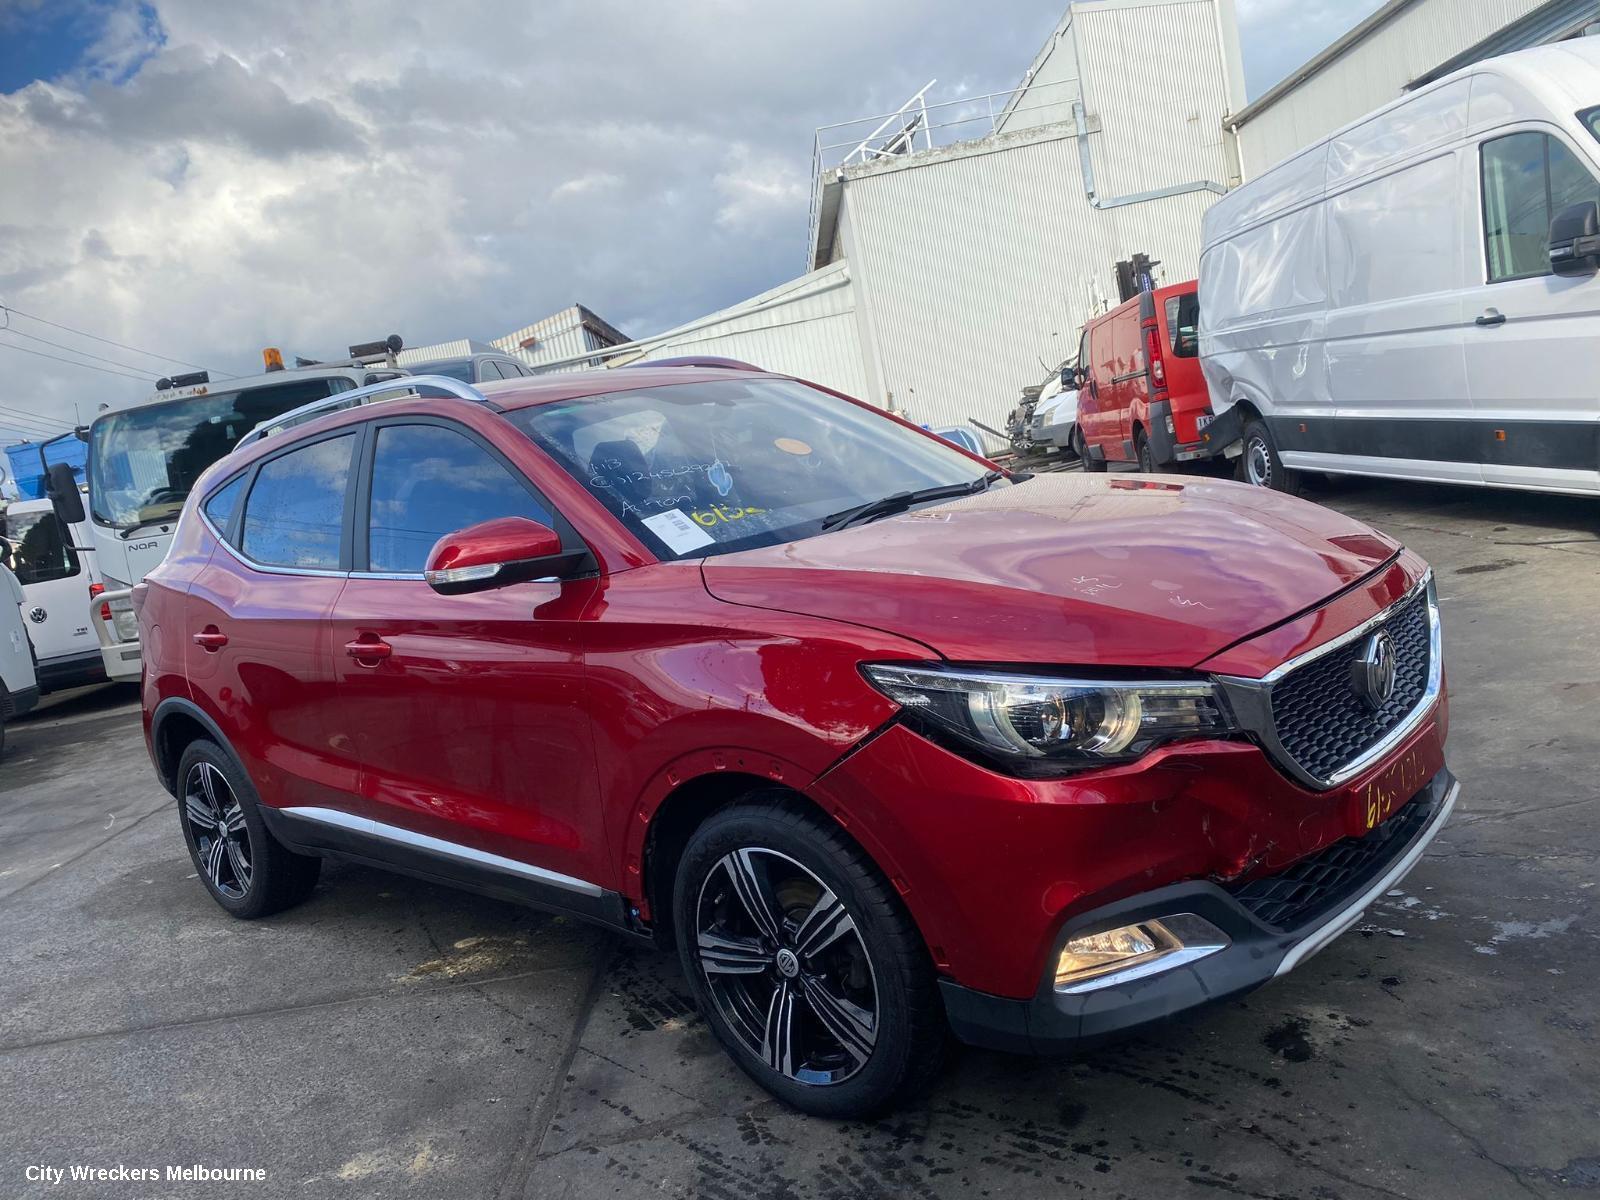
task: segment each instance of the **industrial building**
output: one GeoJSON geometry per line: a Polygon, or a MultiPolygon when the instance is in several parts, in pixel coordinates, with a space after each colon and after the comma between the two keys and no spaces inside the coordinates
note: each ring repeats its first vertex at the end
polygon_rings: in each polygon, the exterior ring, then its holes
{"type": "Polygon", "coordinates": [[[1464,66],[1501,54],[1596,32],[1600,27],[1600,0],[1392,0],[1278,84],[1228,117],[1226,125],[1246,177],[1253,177],[1312,142],[1410,91],[1464,66]]]}
{"type": "Polygon", "coordinates": [[[1201,214],[1237,178],[1224,136],[1224,116],[1243,107],[1243,86],[1232,0],[1082,0],[1070,5],[1016,88],[1004,93],[940,101],[932,83],[894,113],[854,119],[819,130],[814,143],[808,274],[728,309],[612,352],[614,363],[695,353],[722,355],[805,376],[939,428],[977,420],[998,429],[1023,386],[1041,381],[1074,353],[1084,320],[1116,302],[1115,263],[1141,251],[1160,263],[1159,277],[1176,283],[1197,270],[1201,214]]]}
{"type": "Polygon", "coordinates": [[[476,353],[501,352],[522,360],[531,366],[549,369],[546,364],[561,363],[556,369],[575,370],[600,365],[605,357],[591,353],[628,343],[628,336],[583,305],[574,304],[516,331],[485,343],[474,339],[460,339],[402,350],[397,359],[398,365],[405,367],[446,358],[463,357],[476,353]]]}

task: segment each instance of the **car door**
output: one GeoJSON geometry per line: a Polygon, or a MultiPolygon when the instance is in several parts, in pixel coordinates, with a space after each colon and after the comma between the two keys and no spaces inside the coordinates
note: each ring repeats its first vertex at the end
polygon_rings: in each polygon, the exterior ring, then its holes
{"type": "Polygon", "coordinates": [[[1600,199],[1600,180],[1592,163],[1552,127],[1536,125],[1500,134],[1478,144],[1478,197],[1482,240],[1474,249],[1476,283],[1465,292],[1463,327],[1473,422],[1454,436],[1459,453],[1482,465],[1482,477],[1487,483],[1594,488],[1600,484],[1599,409],[1595,381],[1600,378],[1600,276],[1554,276],[1548,262],[1548,230],[1551,217],[1570,205],[1600,199]]]}
{"type": "Polygon", "coordinates": [[[356,568],[337,605],[333,620],[341,714],[358,728],[365,773],[362,786],[381,838],[422,850],[437,859],[438,873],[508,871],[580,907],[587,886],[606,875],[592,736],[586,705],[580,621],[597,591],[597,581],[530,581],[472,594],[440,595],[422,577],[429,550],[442,535],[496,517],[521,516],[553,526],[570,546],[582,543],[531,483],[481,434],[444,419],[394,416],[374,424],[356,517],[356,568]]]}
{"type": "Polygon", "coordinates": [[[47,690],[61,684],[53,676],[84,658],[99,660],[99,646],[88,620],[89,583],[88,558],[75,550],[72,530],[63,524],[49,507],[22,511],[15,504],[0,520],[0,561],[10,566],[24,590],[25,599],[21,607],[39,666],[41,686],[47,690]]]}
{"type": "Polygon", "coordinates": [[[346,528],[362,431],[346,429],[289,445],[212,488],[199,504],[199,514],[218,542],[206,563],[195,571],[183,612],[184,667],[193,699],[225,729],[264,801],[271,806],[352,811],[359,782],[357,747],[335,701],[329,622],[348,569],[350,549],[346,528]]]}

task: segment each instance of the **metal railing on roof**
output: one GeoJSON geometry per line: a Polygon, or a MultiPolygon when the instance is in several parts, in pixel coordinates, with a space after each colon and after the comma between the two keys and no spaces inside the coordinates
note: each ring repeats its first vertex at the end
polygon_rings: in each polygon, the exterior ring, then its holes
{"type": "Polygon", "coordinates": [[[825,174],[851,166],[905,155],[963,141],[976,140],[999,133],[1002,125],[1025,113],[1060,108],[1060,121],[1071,121],[1071,103],[1078,98],[1079,80],[1071,79],[1048,83],[1026,83],[1014,89],[929,103],[925,97],[938,81],[932,80],[892,113],[870,115],[820,127],[814,134],[809,223],[808,254],[815,248],[825,174]],[[1033,94],[1040,94],[1039,103],[1026,103],[1033,94]]]}

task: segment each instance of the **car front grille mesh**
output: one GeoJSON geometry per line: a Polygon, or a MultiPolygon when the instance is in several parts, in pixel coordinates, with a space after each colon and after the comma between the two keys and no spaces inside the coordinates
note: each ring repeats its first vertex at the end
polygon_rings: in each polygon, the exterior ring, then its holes
{"type": "Polygon", "coordinates": [[[1233,890],[1233,897],[1259,920],[1271,926],[1290,931],[1306,926],[1355,895],[1411,843],[1440,805],[1424,791],[1369,834],[1339,840],[1276,875],[1260,878],[1233,890]]]}
{"type": "Polygon", "coordinates": [[[1352,684],[1352,667],[1362,652],[1368,638],[1357,639],[1294,670],[1271,686],[1271,712],[1277,738],[1283,752],[1311,777],[1325,781],[1373,747],[1413,712],[1427,692],[1431,669],[1428,595],[1423,590],[1396,605],[1381,626],[1394,642],[1396,675],[1391,697],[1375,711],[1352,684]]]}

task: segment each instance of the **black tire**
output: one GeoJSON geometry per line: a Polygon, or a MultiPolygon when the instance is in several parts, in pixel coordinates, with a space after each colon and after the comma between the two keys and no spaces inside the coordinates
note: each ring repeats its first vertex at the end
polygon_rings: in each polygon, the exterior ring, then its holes
{"type": "Polygon", "coordinates": [[[1246,423],[1243,433],[1243,448],[1239,462],[1239,479],[1243,482],[1292,494],[1298,491],[1298,476],[1284,467],[1274,440],[1265,422],[1257,418],[1246,423]]]}
{"type": "Polygon", "coordinates": [[[1148,439],[1143,430],[1136,430],[1135,437],[1136,460],[1140,471],[1144,473],[1157,473],[1158,468],[1155,463],[1148,439]]]}
{"type": "Polygon", "coordinates": [[[800,1111],[824,1117],[859,1118],[879,1113],[927,1087],[943,1066],[950,1036],[929,954],[897,895],[862,851],[830,823],[795,807],[784,792],[756,792],[710,818],[689,838],[673,886],[673,920],[683,970],[710,1029],[742,1069],[773,1095],[800,1111]],[[734,871],[774,905],[763,910],[781,926],[777,939],[759,935],[762,924],[734,878],[734,871]],[[838,1025],[841,998],[855,1014],[849,1025],[838,1025]],[[776,1014],[789,1037],[774,1038],[776,1014]],[[722,971],[709,967],[720,947],[722,971]],[[778,1062],[769,1066],[766,1044],[778,1062]],[[824,938],[817,952],[804,950],[824,938]]]}
{"type": "Polygon", "coordinates": [[[310,895],[320,874],[321,858],[293,853],[275,839],[260,819],[258,795],[243,769],[217,744],[204,739],[192,742],[181,756],[177,772],[179,821],[198,876],[212,898],[231,915],[245,920],[268,916],[298,904],[310,895]],[[211,831],[225,827],[229,833],[221,840],[211,831]]]}
{"type": "Polygon", "coordinates": [[[1087,473],[1100,473],[1106,471],[1107,465],[1103,458],[1097,459],[1090,454],[1086,440],[1080,428],[1075,428],[1073,434],[1074,445],[1080,459],[1083,471],[1087,473]]]}

